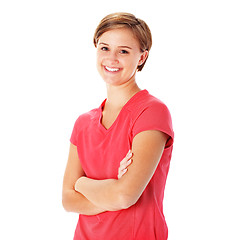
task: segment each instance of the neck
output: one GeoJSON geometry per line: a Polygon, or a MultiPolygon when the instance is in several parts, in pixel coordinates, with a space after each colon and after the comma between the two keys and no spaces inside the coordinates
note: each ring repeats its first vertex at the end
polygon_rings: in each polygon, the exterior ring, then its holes
{"type": "Polygon", "coordinates": [[[129,101],[131,97],[141,90],[138,86],[134,80],[133,82],[129,82],[120,86],[107,85],[107,96],[106,107],[114,109],[120,109],[129,101]]]}

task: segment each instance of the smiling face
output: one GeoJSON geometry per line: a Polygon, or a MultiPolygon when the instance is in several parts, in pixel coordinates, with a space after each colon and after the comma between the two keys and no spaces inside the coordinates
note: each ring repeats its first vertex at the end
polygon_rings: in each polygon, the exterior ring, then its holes
{"type": "Polygon", "coordinates": [[[130,81],[135,81],[135,76],[138,66],[142,64],[145,60],[148,54],[148,51],[141,52],[138,40],[134,36],[130,29],[126,28],[117,28],[103,33],[99,39],[97,46],[97,68],[101,76],[107,84],[116,85],[114,86],[121,85],[130,81]]]}

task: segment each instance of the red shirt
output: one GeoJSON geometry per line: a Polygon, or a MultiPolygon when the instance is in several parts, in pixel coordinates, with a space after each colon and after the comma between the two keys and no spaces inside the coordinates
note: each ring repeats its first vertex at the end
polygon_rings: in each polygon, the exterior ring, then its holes
{"type": "Polygon", "coordinates": [[[80,215],[74,237],[74,240],[146,240],[166,240],[168,235],[168,231],[163,212],[163,202],[164,190],[170,162],[173,144],[173,139],[174,135],[172,127],[171,117],[168,109],[161,101],[149,94],[147,90],[142,90],[134,95],[123,107],[115,121],[109,129],[105,129],[101,122],[102,114],[102,110],[106,100],[102,103],[100,107],[80,116],[75,123],[70,142],[77,146],[78,154],[81,163],[87,177],[94,179],[117,179],[119,165],[121,161],[132,146],[132,141],[136,134],[146,130],[158,130],[168,134],[169,138],[166,144],[164,151],[157,168],[152,178],[137,203],[127,209],[116,211],[110,211],[92,216],[80,215]]]}

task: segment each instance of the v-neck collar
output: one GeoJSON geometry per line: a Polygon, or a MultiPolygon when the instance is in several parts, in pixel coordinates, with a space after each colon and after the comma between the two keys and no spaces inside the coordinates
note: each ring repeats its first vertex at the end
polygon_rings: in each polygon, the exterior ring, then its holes
{"type": "Polygon", "coordinates": [[[122,113],[127,107],[130,104],[134,101],[139,97],[149,92],[145,89],[143,90],[142,90],[133,95],[122,108],[117,117],[109,128],[107,129],[104,127],[101,121],[102,121],[103,112],[103,108],[105,105],[107,99],[105,99],[102,103],[99,108],[99,113],[98,124],[100,129],[105,133],[110,132],[116,124],[122,113]]]}

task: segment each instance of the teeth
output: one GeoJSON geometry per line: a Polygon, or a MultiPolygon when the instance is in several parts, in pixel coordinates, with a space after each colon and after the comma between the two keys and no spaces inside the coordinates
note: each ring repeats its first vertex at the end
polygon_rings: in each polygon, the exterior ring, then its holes
{"type": "Polygon", "coordinates": [[[105,66],[105,68],[109,71],[114,72],[119,71],[119,68],[112,68],[105,66]]]}

